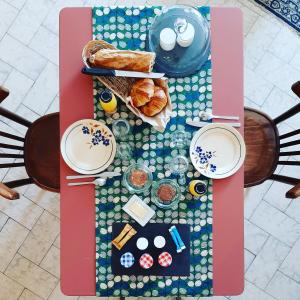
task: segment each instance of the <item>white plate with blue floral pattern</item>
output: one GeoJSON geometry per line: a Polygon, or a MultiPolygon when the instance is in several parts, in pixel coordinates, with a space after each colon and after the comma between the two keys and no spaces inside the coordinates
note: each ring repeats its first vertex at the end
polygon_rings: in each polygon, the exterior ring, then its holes
{"type": "Polygon", "coordinates": [[[116,141],[110,129],[102,123],[92,119],[84,119],[76,122],[69,126],[63,135],[61,142],[61,153],[64,160],[70,168],[79,173],[84,174],[93,174],[101,172],[107,168],[113,161],[116,153],[116,141]]]}
{"type": "Polygon", "coordinates": [[[235,173],[243,164],[245,157],[245,144],[242,136],[237,130],[230,126],[223,123],[211,123],[197,131],[192,140],[190,146],[190,154],[191,162],[198,171],[205,176],[210,178],[219,179],[228,177],[235,173]]]}

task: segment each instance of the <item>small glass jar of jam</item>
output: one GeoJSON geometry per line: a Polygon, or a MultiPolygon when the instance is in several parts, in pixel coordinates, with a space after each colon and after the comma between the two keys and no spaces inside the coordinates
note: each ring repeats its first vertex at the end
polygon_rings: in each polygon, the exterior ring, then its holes
{"type": "Polygon", "coordinates": [[[164,209],[168,209],[178,204],[179,200],[180,200],[181,194],[180,188],[176,181],[171,179],[162,179],[157,182],[152,183],[151,197],[152,201],[159,207],[164,209]]]}
{"type": "Polygon", "coordinates": [[[123,178],[123,184],[129,191],[129,192],[138,194],[143,193],[149,189],[152,183],[153,178],[152,173],[149,168],[145,165],[140,163],[135,163],[131,165],[130,165],[124,173],[123,178]]]}

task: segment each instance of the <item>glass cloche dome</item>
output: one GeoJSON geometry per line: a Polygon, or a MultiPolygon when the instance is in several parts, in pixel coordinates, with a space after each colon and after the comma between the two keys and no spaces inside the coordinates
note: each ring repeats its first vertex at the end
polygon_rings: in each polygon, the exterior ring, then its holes
{"type": "Polygon", "coordinates": [[[146,44],[147,50],[156,53],[155,68],[156,71],[165,73],[169,77],[182,77],[190,75],[198,71],[207,60],[210,53],[210,29],[207,21],[198,10],[190,6],[179,5],[169,7],[165,7],[160,15],[156,16],[152,25],[150,26],[146,44]]]}

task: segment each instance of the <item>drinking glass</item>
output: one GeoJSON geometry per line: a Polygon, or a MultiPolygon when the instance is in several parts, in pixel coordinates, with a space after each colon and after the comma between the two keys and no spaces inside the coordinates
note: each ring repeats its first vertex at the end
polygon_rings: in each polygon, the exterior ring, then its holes
{"type": "Polygon", "coordinates": [[[115,137],[118,142],[117,145],[117,154],[116,152],[117,157],[121,159],[123,161],[128,161],[132,158],[133,152],[132,148],[128,142],[127,143],[124,141],[128,140],[129,135],[131,131],[131,129],[130,125],[128,121],[124,119],[118,119],[113,121],[112,126],[112,130],[115,137]]]}
{"type": "Polygon", "coordinates": [[[124,119],[118,119],[112,122],[112,130],[117,140],[119,140],[123,141],[127,139],[131,131],[131,129],[130,125],[128,121],[124,119]]]}
{"type": "Polygon", "coordinates": [[[189,163],[188,159],[184,156],[180,155],[178,155],[171,159],[169,166],[171,173],[175,174],[176,175],[180,175],[185,173],[188,169],[189,163]]]}
{"type": "Polygon", "coordinates": [[[173,146],[179,149],[185,149],[188,145],[189,140],[191,135],[183,130],[177,130],[171,135],[171,139],[173,146]]]}
{"type": "Polygon", "coordinates": [[[131,146],[127,143],[123,142],[121,142],[117,144],[117,149],[116,156],[122,160],[127,161],[129,161],[132,157],[132,150],[131,146]]]}
{"type": "Polygon", "coordinates": [[[172,159],[169,164],[169,169],[172,174],[180,176],[179,177],[179,181],[182,185],[183,184],[186,182],[185,175],[188,169],[189,163],[188,159],[184,156],[182,155],[178,155],[173,158],[172,159]]]}

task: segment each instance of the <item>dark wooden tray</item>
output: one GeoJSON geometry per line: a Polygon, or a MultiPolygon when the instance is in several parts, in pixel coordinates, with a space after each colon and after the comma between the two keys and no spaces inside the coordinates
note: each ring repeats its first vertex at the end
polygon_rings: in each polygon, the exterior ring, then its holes
{"type": "MultiPolygon", "coordinates": [[[[114,275],[148,275],[171,276],[190,276],[190,229],[189,225],[183,224],[148,223],[145,227],[142,227],[136,223],[130,223],[137,232],[135,236],[130,239],[120,251],[113,246],[112,247],[112,255],[111,259],[112,271],[114,275]],[[168,230],[172,225],[176,226],[185,245],[187,248],[180,253],[176,253],[176,246],[168,230]],[[140,267],[139,263],[139,259],[143,253],[148,253],[153,257],[154,261],[153,266],[146,270],[140,267]],[[126,252],[131,252],[135,258],[135,262],[133,266],[129,268],[123,267],[120,263],[120,256],[126,252]],[[169,252],[172,256],[172,264],[168,267],[163,267],[158,264],[158,256],[165,251],[169,252]],[[149,244],[147,249],[143,250],[139,250],[136,246],[136,242],[139,237],[144,237],[148,239],[149,244]],[[154,238],[158,235],[163,236],[166,240],[166,244],[163,248],[159,249],[154,246],[154,238]]],[[[112,238],[114,239],[121,231],[125,225],[125,223],[114,223],[112,229],[112,238]]]]}

